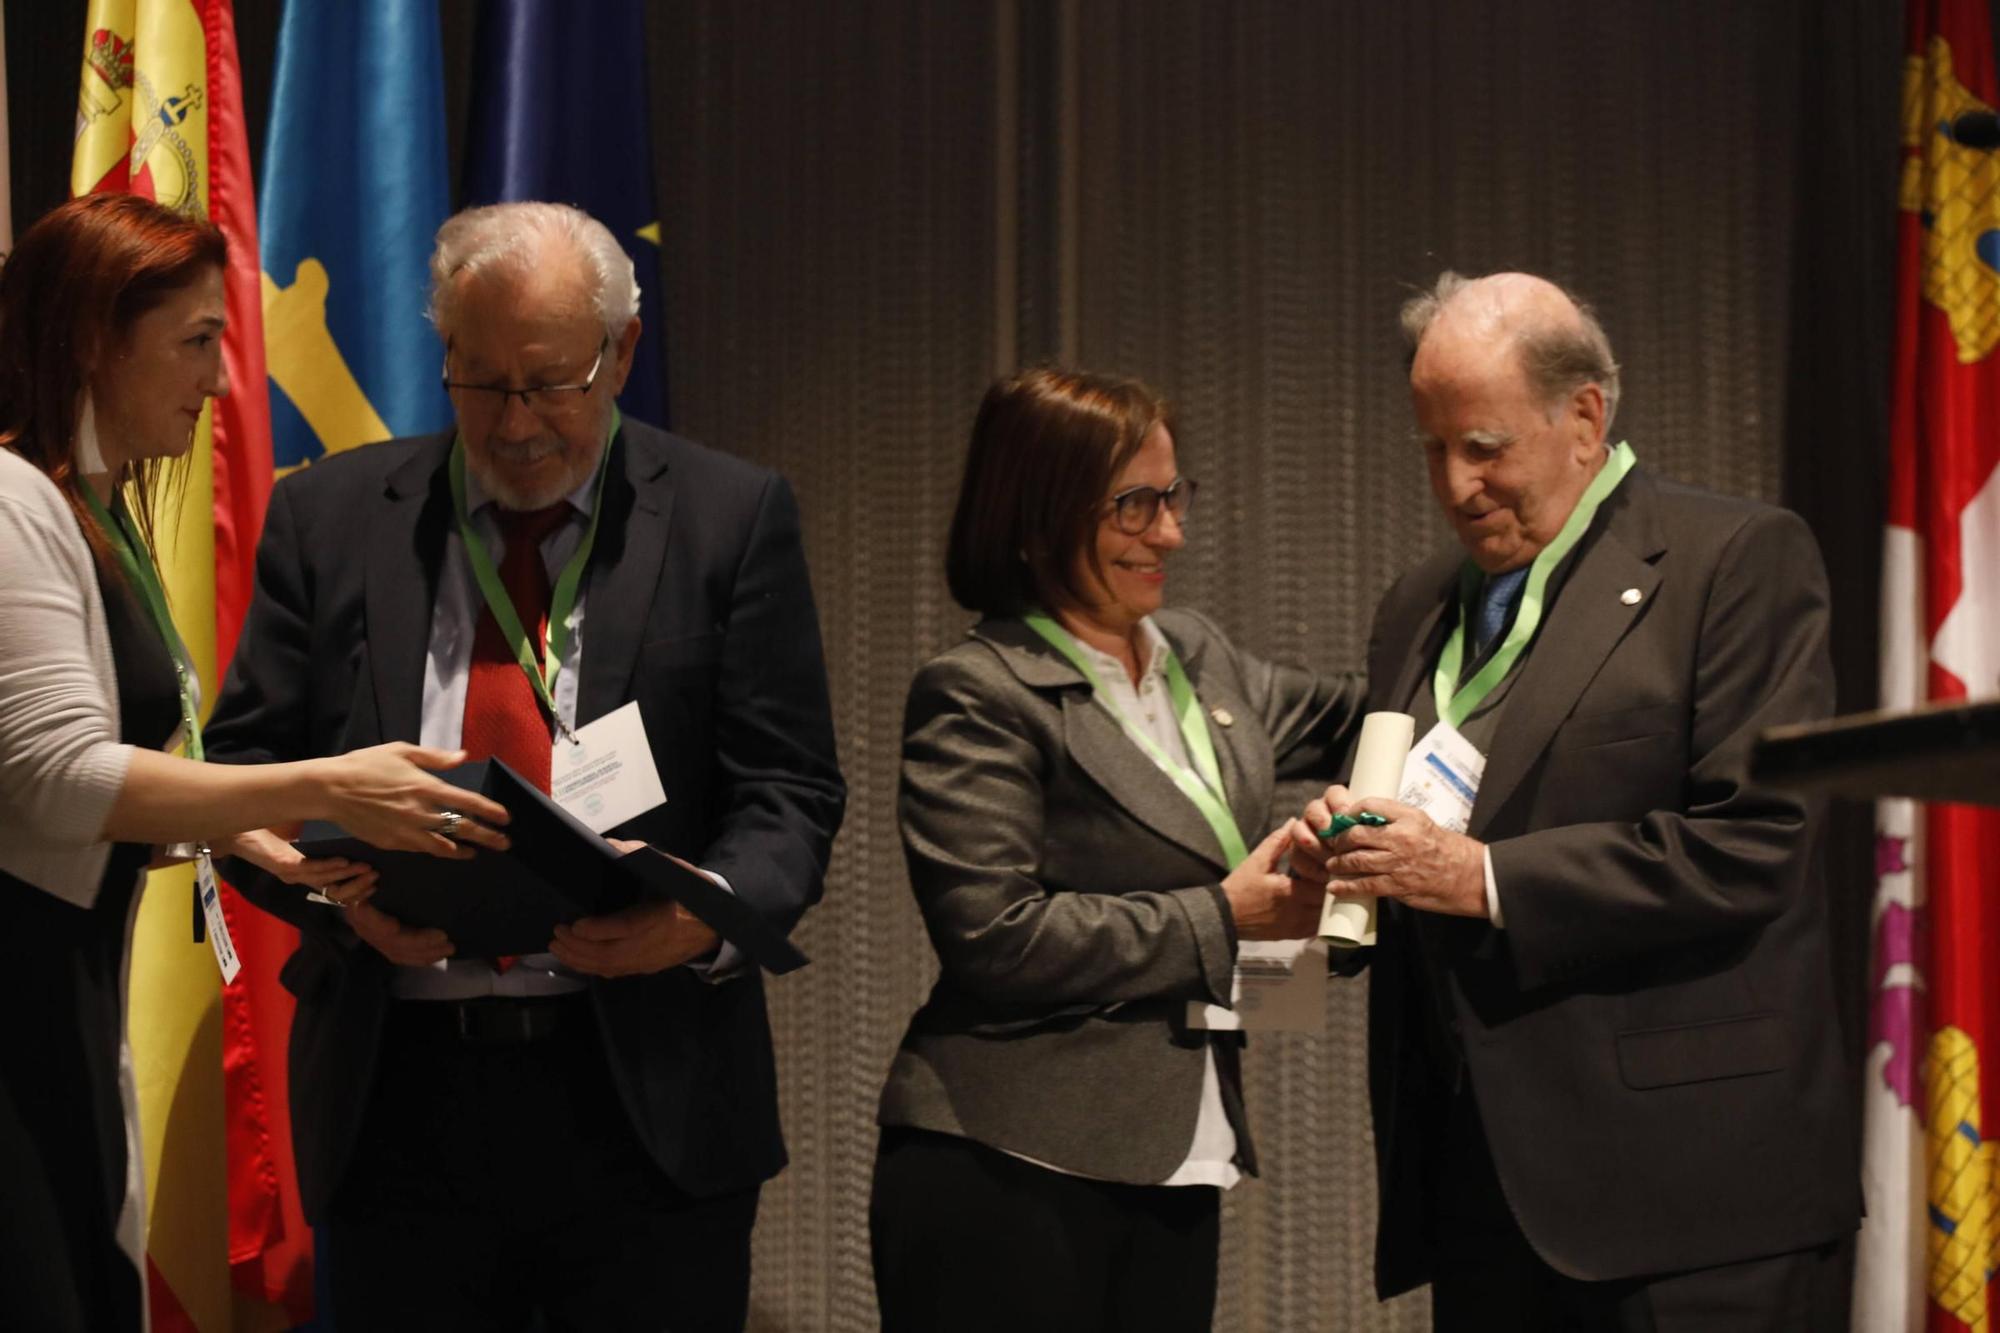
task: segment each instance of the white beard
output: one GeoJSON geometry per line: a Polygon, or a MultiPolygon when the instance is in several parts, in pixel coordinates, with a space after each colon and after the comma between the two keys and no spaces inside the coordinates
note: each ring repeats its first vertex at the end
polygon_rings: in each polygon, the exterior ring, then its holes
{"type": "MultiPolygon", "coordinates": [[[[487,466],[468,450],[467,466],[482,488],[502,509],[523,512],[545,508],[563,499],[576,489],[595,471],[602,448],[584,457],[574,457],[558,479],[539,489],[529,489],[516,485],[502,469],[487,466]]],[[[540,440],[521,445],[497,445],[490,442],[484,449],[504,462],[538,462],[564,449],[563,443],[540,440]]]]}

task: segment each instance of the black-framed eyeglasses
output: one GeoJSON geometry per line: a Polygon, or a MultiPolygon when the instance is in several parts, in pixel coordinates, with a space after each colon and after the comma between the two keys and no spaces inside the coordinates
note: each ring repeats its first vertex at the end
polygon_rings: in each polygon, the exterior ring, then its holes
{"type": "Polygon", "coordinates": [[[600,345],[596,357],[583,380],[576,383],[510,388],[502,385],[480,384],[451,380],[449,370],[450,345],[441,374],[443,386],[447,392],[456,390],[473,396],[472,401],[504,412],[509,399],[519,397],[528,410],[544,417],[558,416],[579,406],[592,390],[609,345],[607,337],[600,345]]]}
{"type": "Polygon", "coordinates": [[[1198,486],[1193,477],[1179,476],[1165,489],[1148,486],[1133,487],[1115,494],[1109,500],[1113,521],[1118,530],[1128,535],[1136,536],[1148,531],[1157,520],[1162,504],[1178,523],[1184,523],[1191,509],[1198,486]]]}

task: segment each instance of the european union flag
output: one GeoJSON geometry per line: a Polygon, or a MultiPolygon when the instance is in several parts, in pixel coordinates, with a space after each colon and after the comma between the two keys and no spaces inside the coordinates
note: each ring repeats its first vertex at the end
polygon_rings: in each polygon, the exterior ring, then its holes
{"type": "Polygon", "coordinates": [[[576,205],[606,224],[633,258],[641,291],[642,335],[620,404],[628,414],[653,424],[667,425],[659,289],[659,223],[654,200],[645,61],[646,43],[643,8],[639,0],[604,0],[586,7],[545,0],[492,0],[481,9],[464,189],[468,205],[520,200],[542,200],[576,205]]]}
{"type": "Polygon", "coordinates": [[[442,429],[451,422],[450,405],[440,385],[441,348],[425,317],[430,245],[448,210],[449,182],[437,8],[404,0],[289,0],[280,29],[260,210],[262,264],[275,462],[281,472],[319,456],[375,440],[442,429]]]}

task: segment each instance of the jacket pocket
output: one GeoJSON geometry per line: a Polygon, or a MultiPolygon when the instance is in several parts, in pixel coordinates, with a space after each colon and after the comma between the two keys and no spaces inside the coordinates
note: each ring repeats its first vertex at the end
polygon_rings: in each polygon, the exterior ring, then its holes
{"type": "Polygon", "coordinates": [[[1630,1089],[1641,1090],[1773,1072],[1785,1067],[1783,1019],[1775,1013],[1762,1013],[1680,1026],[1623,1032],[1615,1037],[1620,1078],[1630,1089]]]}
{"type": "Polygon", "coordinates": [[[1668,734],[1678,728],[1686,711],[1681,705],[1669,703],[1628,708],[1572,717],[1557,731],[1550,744],[1550,752],[1588,748],[1668,734]]]}

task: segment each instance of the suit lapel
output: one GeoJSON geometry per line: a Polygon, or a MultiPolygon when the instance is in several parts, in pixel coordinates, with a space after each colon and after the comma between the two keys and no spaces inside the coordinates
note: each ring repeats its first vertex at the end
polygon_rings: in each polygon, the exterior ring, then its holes
{"type": "Polygon", "coordinates": [[[579,727],[615,709],[630,697],[629,685],[665,561],[675,491],[662,451],[626,427],[614,438],[601,502],[603,510],[588,575],[576,722],[579,727]]]}
{"type": "Polygon", "coordinates": [[[1106,709],[1095,703],[1086,685],[1062,697],[1065,739],[1071,758],[1115,802],[1151,830],[1227,872],[1227,857],[1206,819],[1164,772],[1130,739],[1106,709]]]}
{"type": "Polygon", "coordinates": [[[1205,673],[1206,639],[1181,640],[1168,637],[1193,687],[1215,749],[1226,800],[1246,846],[1254,848],[1271,816],[1273,758],[1261,724],[1246,701],[1230,688],[1223,678],[1205,673]]]}
{"type": "Polygon", "coordinates": [[[1650,605],[1661,578],[1652,562],[1664,549],[1643,509],[1650,482],[1634,474],[1607,501],[1599,519],[1601,528],[1576,555],[1576,564],[1548,612],[1510,690],[1470,822],[1470,831],[1477,836],[1493,813],[1503,806],[1553,737],[1614,648],[1650,605]]]}
{"type": "Polygon", "coordinates": [[[420,739],[422,693],[432,614],[449,519],[450,501],[445,466],[452,438],[448,433],[416,444],[406,460],[389,473],[385,483],[385,503],[373,518],[365,578],[366,636],[381,740],[420,739]],[[421,570],[421,582],[410,579],[411,569],[421,570]]]}
{"type": "MultiPolygon", "coordinates": [[[[996,620],[982,623],[974,633],[996,649],[1003,662],[1029,687],[1057,694],[1052,701],[1061,714],[1065,746],[1072,762],[1105,792],[1109,799],[1154,832],[1226,872],[1230,868],[1223,848],[1202,813],[1124,731],[1108,710],[1096,703],[1088,684],[1074,667],[1018,620],[996,620]]],[[[1241,789],[1241,759],[1222,755],[1234,747],[1221,736],[1231,729],[1211,727],[1217,738],[1218,764],[1233,800],[1241,789]]]]}
{"type": "Polygon", "coordinates": [[[1398,664],[1387,694],[1371,696],[1371,708],[1392,711],[1410,711],[1419,690],[1428,689],[1446,630],[1457,622],[1447,616],[1457,595],[1459,567],[1464,563],[1464,556],[1455,550],[1434,557],[1415,586],[1435,589],[1416,609],[1414,621],[1405,634],[1391,636],[1386,660],[1398,664]],[[1398,641],[1407,645],[1398,649],[1398,641]]]}

